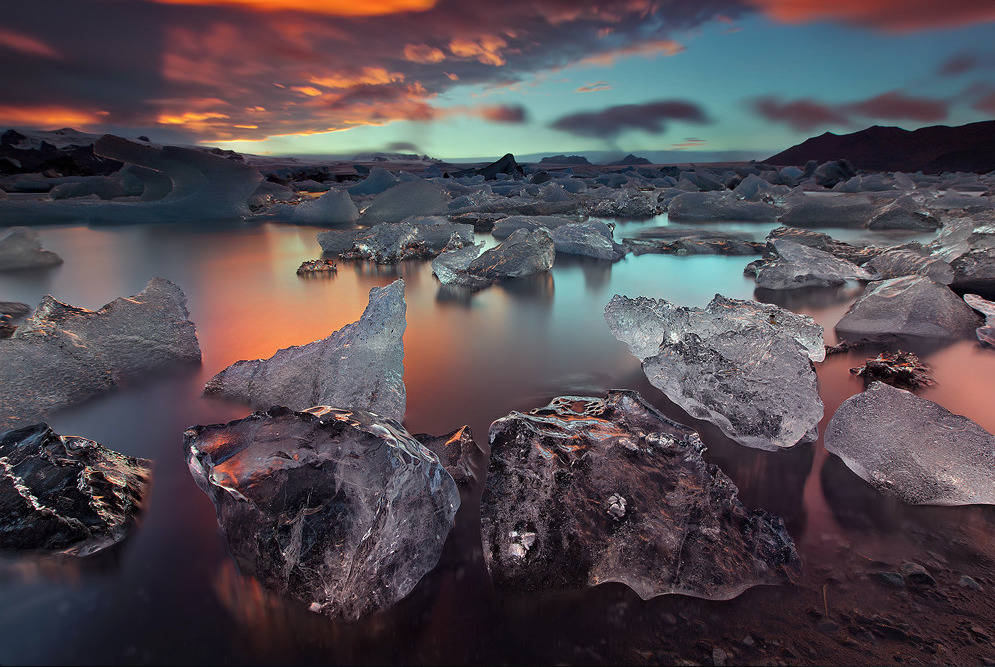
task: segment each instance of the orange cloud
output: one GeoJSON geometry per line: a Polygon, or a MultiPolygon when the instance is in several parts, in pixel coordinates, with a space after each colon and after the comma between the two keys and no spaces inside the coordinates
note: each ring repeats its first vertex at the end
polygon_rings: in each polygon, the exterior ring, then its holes
{"type": "Polygon", "coordinates": [[[45,129],[51,128],[56,129],[69,126],[76,127],[84,126],[106,121],[106,112],[98,111],[86,111],[58,106],[28,106],[0,105],[0,124],[7,124],[17,126],[30,126],[45,129]]]}
{"type": "Polygon", "coordinates": [[[33,37],[8,30],[0,28],[0,46],[15,50],[28,55],[52,59],[60,59],[63,57],[59,53],[47,44],[33,37]]]}
{"type": "Polygon", "coordinates": [[[323,94],[322,91],[312,86],[292,86],[291,89],[302,94],[313,97],[321,96],[323,94]]]}
{"type": "Polygon", "coordinates": [[[268,0],[155,0],[162,4],[231,6],[253,10],[278,12],[291,11],[341,16],[374,16],[407,12],[419,12],[428,10],[434,7],[438,0],[268,0]]]}
{"type": "Polygon", "coordinates": [[[436,63],[445,60],[445,55],[440,49],[424,44],[407,44],[404,48],[404,55],[407,60],[418,63],[436,63]]]}
{"type": "Polygon", "coordinates": [[[476,40],[458,38],[451,41],[448,48],[455,56],[463,58],[474,58],[484,64],[496,66],[503,66],[507,62],[499,50],[507,46],[507,41],[495,35],[485,35],[476,40]]]}
{"type": "Polygon", "coordinates": [[[330,89],[343,89],[363,85],[381,85],[404,81],[404,75],[399,72],[388,72],[385,68],[373,67],[363,67],[358,74],[333,73],[323,76],[316,76],[309,79],[310,83],[330,89]]]}
{"type": "Polygon", "coordinates": [[[616,59],[634,56],[653,57],[658,55],[673,56],[684,51],[686,46],[676,41],[668,39],[661,39],[638,43],[592,55],[581,60],[578,64],[608,67],[613,65],[616,59]]]}
{"type": "Polygon", "coordinates": [[[157,119],[158,124],[171,125],[194,125],[198,124],[203,125],[203,121],[218,119],[229,119],[228,115],[215,112],[185,112],[178,115],[160,114],[157,119]]]}
{"type": "Polygon", "coordinates": [[[933,29],[959,27],[995,21],[995,3],[991,0],[864,0],[834,0],[830,2],[823,0],[748,0],[776,21],[795,24],[824,20],[834,20],[894,32],[912,32],[933,29]]]}

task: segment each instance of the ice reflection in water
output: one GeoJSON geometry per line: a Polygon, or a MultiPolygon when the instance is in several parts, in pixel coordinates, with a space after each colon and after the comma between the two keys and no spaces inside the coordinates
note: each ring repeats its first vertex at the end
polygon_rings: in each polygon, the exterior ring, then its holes
{"type": "MultiPolygon", "coordinates": [[[[858,293],[852,288],[784,294],[757,292],[741,271],[750,257],[641,255],[614,264],[559,257],[551,275],[497,286],[473,295],[439,287],[427,262],[407,262],[393,268],[340,260],[338,273],[328,279],[304,280],[294,273],[302,261],[320,256],[314,228],[284,225],[52,227],[38,229],[44,246],[65,258],[65,264],[49,271],[0,275],[0,299],[36,304],[46,292],[79,307],[96,308],[118,296],[137,293],[153,275],[170,279],[185,290],[204,354],[202,368],[149,382],[63,412],[49,420],[58,433],[86,436],[120,452],[156,461],[148,510],[133,537],[109,552],[79,563],[8,557],[0,565],[0,662],[208,662],[592,662],[591,646],[601,646],[600,660],[634,659],[627,646],[658,634],[657,618],[666,611],[752,616],[754,605],[793,605],[795,589],[759,589],[727,604],[658,599],[644,603],[624,587],[610,585],[563,595],[497,599],[490,591],[477,532],[479,488],[462,489],[464,505],[439,567],[393,610],[353,626],[338,625],[267,594],[233,570],[209,500],[196,487],[182,459],[182,432],[190,425],[222,422],[248,415],[247,408],[200,396],[204,381],[236,360],[270,357],[277,349],[320,339],[362,315],[370,288],[405,278],[408,325],[404,340],[409,432],[443,434],[469,423],[478,441],[485,441],[489,422],[510,412],[542,406],[556,395],[603,394],[609,388],[633,388],[671,417],[698,429],[709,448],[705,458],[721,466],[739,487],[743,503],[783,515],[806,564],[832,563],[837,552],[825,545],[850,544],[867,559],[921,552],[927,546],[952,564],[995,552],[990,508],[909,508],[880,496],[822,449],[822,440],[775,453],[744,448],[726,439],[713,426],[692,420],[646,381],[635,358],[612,336],[603,320],[603,307],[614,294],[663,298],[680,305],[703,306],[715,295],[772,302],[811,315],[826,328],[827,343],[836,343],[832,328],[858,293]],[[939,538],[952,528],[960,531],[954,541],[939,538]]],[[[995,354],[968,341],[938,348],[909,347],[933,367],[938,385],[919,392],[995,432],[989,397],[995,384],[995,354]]],[[[826,422],[844,399],[862,389],[862,382],[847,371],[866,356],[860,351],[830,357],[817,366],[826,422]]],[[[714,228],[747,232],[762,240],[771,225],[727,225],[714,228]]],[[[626,236],[658,221],[619,224],[615,238],[626,236]]],[[[826,230],[842,240],[857,240],[858,231],[826,230]]]]}

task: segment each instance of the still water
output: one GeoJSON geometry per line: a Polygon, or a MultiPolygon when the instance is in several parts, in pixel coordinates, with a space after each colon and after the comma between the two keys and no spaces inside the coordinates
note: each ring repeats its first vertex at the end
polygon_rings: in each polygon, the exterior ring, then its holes
{"type": "MultiPolygon", "coordinates": [[[[880,550],[902,551],[908,522],[989,526],[988,508],[905,508],[883,499],[822,449],[821,440],[773,454],[739,447],[708,426],[694,421],[647,383],[635,358],[610,333],[601,313],[613,294],[664,298],[679,304],[704,306],[714,294],[771,301],[812,316],[826,328],[827,343],[836,342],[832,328],[858,294],[860,286],[786,294],[757,294],[742,270],[751,257],[631,255],[617,264],[558,257],[550,276],[507,283],[470,296],[440,286],[427,262],[409,261],[392,268],[340,260],[338,274],[313,279],[296,276],[297,265],[320,255],[315,228],[275,224],[215,226],[48,227],[38,229],[44,247],[63,256],[65,264],[52,270],[0,274],[0,299],[36,304],[46,292],[72,305],[95,309],[116,297],[138,293],[152,276],[166,277],[184,289],[203,353],[203,366],[139,384],[50,417],[57,433],[84,436],[126,454],[153,459],[156,465],[147,510],[130,539],[106,553],[81,561],[5,557],[0,564],[0,664],[18,663],[365,663],[591,661],[572,652],[570,635],[556,633],[557,621],[546,617],[542,595],[497,601],[481,559],[474,507],[480,489],[466,491],[458,524],[439,566],[395,609],[353,626],[336,624],[266,594],[234,569],[219,532],[212,504],[195,485],[182,459],[182,432],[190,425],[222,422],[248,415],[246,407],[201,396],[204,381],[236,360],[270,357],[277,349],[321,339],[362,315],[369,290],[403,276],[406,286],[405,375],[408,431],[442,434],[468,423],[479,442],[485,442],[489,423],[513,410],[528,410],[562,394],[603,395],[608,388],[634,388],[671,417],[699,429],[709,449],[706,455],[738,484],[743,502],[784,516],[804,562],[831,539],[877,544],[880,550]]],[[[994,431],[995,353],[964,341],[940,348],[912,348],[933,366],[937,384],[918,393],[994,431]]],[[[827,421],[841,401],[864,387],[848,370],[869,354],[858,352],[832,356],[817,366],[827,421]]],[[[598,613],[602,593],[583,593],[558,608],[563,626],[598,613]]],[[[617,239],[667,218],[618,224],[617,239]]],[[[769,226],[729,225],[713,227],[765,236],[769,226]]],[[[635,615],[652,613],[652,603],[636,601],[635,615]]],[[[825,230],[844,240],[854,240],[839,230],[825,230]]]]}

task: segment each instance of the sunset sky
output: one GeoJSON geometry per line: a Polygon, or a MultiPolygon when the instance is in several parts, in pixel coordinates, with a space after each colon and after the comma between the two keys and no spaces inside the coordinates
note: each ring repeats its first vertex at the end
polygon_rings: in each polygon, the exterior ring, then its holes
{"type": "Polygon", "coordinates": [[[913,128],[937,124],[954,125],[995,118],[995,0],[392,0],[0,0],[0,127],[74,128],[173,143],[203,143],[259,154],[347,154],[377,150],[427,153],[442,158],[496,157],[510,151],[516,154],[670,150],[718,152],[745,151],[762,158],[825,130],[843,134],[876,124],[913,128]]]}

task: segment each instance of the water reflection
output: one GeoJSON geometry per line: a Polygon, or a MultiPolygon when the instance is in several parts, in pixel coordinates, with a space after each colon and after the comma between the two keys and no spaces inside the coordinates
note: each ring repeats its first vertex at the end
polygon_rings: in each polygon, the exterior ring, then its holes
{"type": "MultiPolygon", "coordinates": [[[[464,501],[441,563],[399,606],[359,624],[343,627],[262,591],[233,568],[209,498],[197,489],[182,457],[182,432],[189,425],[225,422],[250,413],[246,407],[201,396],[205,380],[236,360],[270,357],[277,349],[315,341],[360,318],[370,290],[403,276],[406,283],[405,381],[408,397],[405,425],[412,432],[445,434],[467,423],[485,450],[489,424],[513,410],[536,409],[561,394],[603,396],[608,388],[635,389],[669,417],[698,429],[708,449],[705,455],[738,485],[743,503],[783,516],[805,562],[835,564],[842,555],[824,545],[852,543],[874,558],[890,553],[967,570],[995,555],[995,517],[992,508],[908,508],[887,500],[825,451],[820,440],[775,453],[742,448],[707,423],[695,421],[648,383],[637,361],[604,325],[603,309],[614,293],[665,299],[679,305],[703,307],[716,293],[739,299],[757,298],[811,315],[826,328],[827,342],[834,342],[833,328],[861,288],[762,293],[743,275],[744,257],[630,256],[615,264],[559,257],[549,275],[466,293],[440,285],[427,262],[412,261],[389,267],[363,261],[339,261],[339,272],[320,280],[303,280],[295,274],[300,262],[320,255],[315,228],[273,224],[212,226],[190,225],[100,228],[41,227],[42,245],[63,255],[66,264],[48,271],[0,274],[0,299],[36,304],[45,293],[88,309],[139,291],[156,274],[183,288],[204,354],[202,367],[129,387],[51,417],[57,432],[89,437],[118,451],[155,460],[148,507],[131,539],[97,558],[69,563],[16,557],[0,564],[0,662],[46,663],[199,662],[312,663],[672,662],[682,656],[656,652],[640,658],[631,647],[652,641],[655,650],[721,635],[730,616],[754,617],[756,608],[804,610],[806,589],[762,587],[723,604],[674,596],[643,602],[624,586],[612,585],[555,596],[533,593],[498,599],[490,589],[480,547],[477,510],[480,488],[463,489],[464,501]]],[[[995,431],[990,397],[995,376],[995,354],[968,340],[945,345],[913,340],[900,343],[933,367],[937,385],[916,392],[995,431]]],[[[825,413],[820,432],[840,403],[864,387],[848,370],[889,345],[879,344],[831,357],[816,365],[825,413]]],[[[618,238],[645,225],[666,224],[665,220],[619,224],[618,238]]],[[[762,239],[767,229],[749,228],[762,239]]]]}
{"type": "Polygon", "coordinates": [[[558,272],[566,272],[572,270],[580,270],[584,277],[585,286],[591,290],[599,290],[609,283],[614,263],[609,260],[605,260],[587,257],[564,255],[557,255],[555,263],[558,272]]]}
{"type": "Polygon", "coordinates": [[[774,304],[786,309],[797,312],[804,309],[824,309],[845,303],[852,303],[864,290],[864,285],[851,281],[844,285],[836,287],[808,287],[786,290],[774,290],[763,288],[756,288],[753,293],[754,299],[760,302],[774,304]]]}
{"type": "Polygon", "coordinates": [[[501,281],[495,285],[495,289],[499,290],[515,299],[531,303],[548,305],[552,303],[554,295],[554,286],[553,275],[549,273],[542,274],[501,281]]]}

